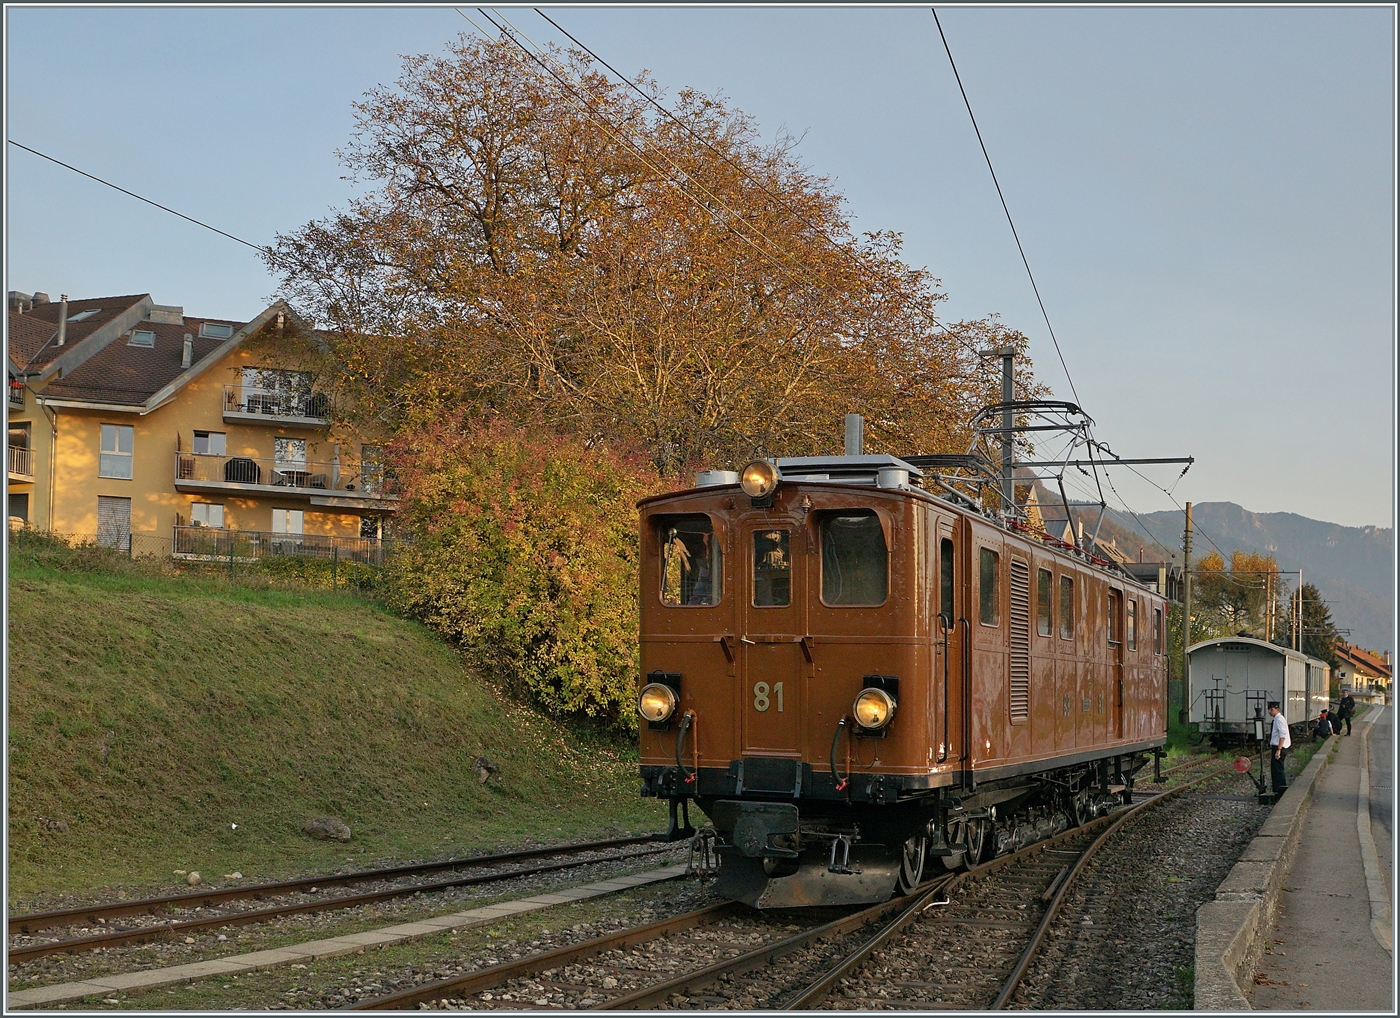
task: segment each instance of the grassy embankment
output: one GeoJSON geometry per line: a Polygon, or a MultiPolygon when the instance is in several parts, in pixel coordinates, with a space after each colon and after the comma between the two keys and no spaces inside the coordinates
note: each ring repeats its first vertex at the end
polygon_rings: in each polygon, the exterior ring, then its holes
{"type": "Polygon", "coordinates": [[[664,826],[664,808],[637,796],[635,752],[555,723],[503,696],[466,670],[457,654],[429,632],[358,596],[323,591],[249,588],[214,577],[166,576],[64,552],[20,552],[11,556],[9,579],[9,906],[33,904],[36,895],[100,889],[148,889],[177,884],[174,869],[196,870],[214,883],[235,869],[251,880],[381,859],[447,855],[470,849],[654,830],[664,826]],[[342,818],[354,831],[350,844],[314,841],[300,832],[305,821],[330,814],[342,818]],[[501,772],[483,787],[472,770],[478,754],[497,762],[501,772]],[[44,830],[40,817],[67,822],[67,831],[44,830]]]}

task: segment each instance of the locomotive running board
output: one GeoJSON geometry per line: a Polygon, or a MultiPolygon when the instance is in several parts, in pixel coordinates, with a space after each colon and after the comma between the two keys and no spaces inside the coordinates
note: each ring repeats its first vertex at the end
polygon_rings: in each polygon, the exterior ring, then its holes
{"type": "Polygon", "coordinates": [[[724,853],[715,892],[722,897],[740,901],[759,909],[872,903],[887,900],[893,893],[899,866],[899,859],[890,857],[882,848],[866,850],[856,847],[851,850],[850,865],[860,871],[844,875],[830,872],[825,859],[813,857],[803,859],[797,872],[789,876],[771,877],[764,871],[762,859],[744,857],[734,853],[724,853]]]}

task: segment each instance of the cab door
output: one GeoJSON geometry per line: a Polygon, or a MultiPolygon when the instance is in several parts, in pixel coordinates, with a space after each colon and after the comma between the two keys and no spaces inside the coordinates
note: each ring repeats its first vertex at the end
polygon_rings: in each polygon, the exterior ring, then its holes
{"type": "Polygon", "coordinates": [[[963,751],[962,729],[960,724],[963,686],[966,623],[960,624],[959,620],[964,618],[964,608],[958,595],[962,588],[962,568],[956,553],[954,518],[935,515],[932,530],[935,541],[932,557],[935,565],[933,636],[933,677],[934,694],[931,699],[930,740],[935,746],[934,763],[938,770],[956,768],[963,751]]]}
{"type": "Polygon", "coordinates": [[[798,524],[784,517],[746,523],[739,533],[740,659],[741,668],[740,705],[742,750],[744,757],[780,757],[772,763],[746,760],[743,784],[746,790],[790,792],[799,791],[802,723],[805,693],[806,657],[804,600],[807,558],[802,552],[805,536],[798,524]]]}

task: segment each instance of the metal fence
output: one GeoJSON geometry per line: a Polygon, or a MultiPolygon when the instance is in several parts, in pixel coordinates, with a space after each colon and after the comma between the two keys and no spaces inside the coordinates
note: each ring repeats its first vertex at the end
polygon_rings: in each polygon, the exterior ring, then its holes
{"type": "Polygon", "coordinates": [[[14,446],[7,446],[8,469],[9,473],[24,476],[33,476],[32,459],[32,449],[14,446]]]}
{"type": "Polygon", "coordinates": [[[278,557],[291,557],[338,562],[354,562],[378,567],[383,564],[384,546],[380,539],[326,535],[278,533],[196,526],[174,526],[169,547],[172,558],[188,560],[249,562],[260,559],[278,557]]]}

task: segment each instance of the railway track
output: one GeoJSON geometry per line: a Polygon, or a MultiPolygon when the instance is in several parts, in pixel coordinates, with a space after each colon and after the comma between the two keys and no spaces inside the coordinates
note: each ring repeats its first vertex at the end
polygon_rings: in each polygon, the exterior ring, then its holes
{"type": "MultiPolygon", "coordinates": [[[[48,929],[101,926],[114,919],[142,916],[158,917],[162,912],[205,909],[236,901],[265,900],[302,892],[315,893],[321,888],[400,880],[406,877],[455,870],[476,870],[544,858],[574,856],[656,842],[656,834],[606,840],[297,879],[17,915],[9,918],[11,933],[31,934],[48,929]]],[[[356,894],[328,896],[258,908],[235,909],[189,919],[150,922],[97,933],[13,946],[8,951],[8,963],[17,964],[60,953],[75,953],[160,938],[210,928],[256,923],[294,914],[344,909],[389,899],[564,870],[602,862],[626,860],[670,850],[675,846],[668,844],[640,851],[562,860],[483,873],[464,873],[432,881],[403,884],[356,894]]]]}
{"type": "MultiPolygon", "coordinates": [[[[966,985],[956,1001],[917,999],[909,1005],[986,1008],[993,1000],[999,1008],[1014,990],[1075,879],[1106,840],[1140,813],[1224,772],[1229,768],[1207,774],[1168,792],[1155,793],[1138,804],[964,873],[940,875],[910,896],[861,909],[757,911],[726,903],[444,980],[425,983],[351,1006],[358,1011],[415,1008],[529,1009],[547,1006],[607,1010],[686,1006],[719,1007],[743,994],[746,976],[756,989],[740,1003],[764,1008],[807,1009],[821,1005],[844,980],[853,979],[872,956],[903,935],[921,934],[921,927],[938,927],[932,957],[943,954],[950,922],[977,941],[994,941],[1003,961],[998,966],[989,956],[972,965],[949,957],[951,971],[1013,972],[1003,985],[966,985]],[[686,972],[667,974],[681,959],[689,959],[686,972]],[[725,990],[720,996],[705,995],[717,983],[725,990]],[[918,922],[936,907],[938,920],[918,922]],[[784,973],[771,968],[781,961],[784,973]]],[[[1188,761],[1171,772],[1196,767],[1205,761],[1188,761]]]]}

